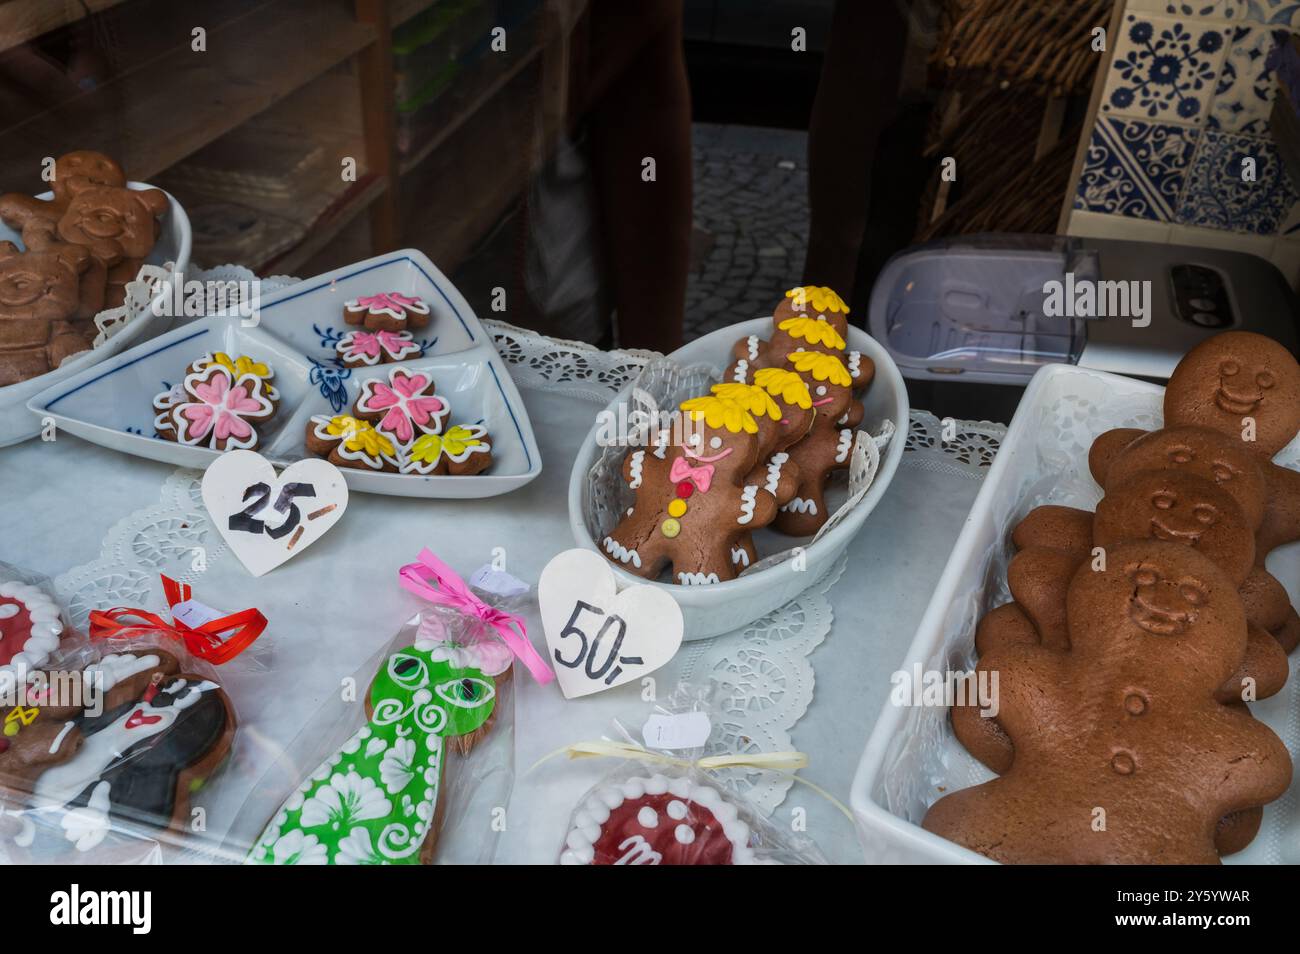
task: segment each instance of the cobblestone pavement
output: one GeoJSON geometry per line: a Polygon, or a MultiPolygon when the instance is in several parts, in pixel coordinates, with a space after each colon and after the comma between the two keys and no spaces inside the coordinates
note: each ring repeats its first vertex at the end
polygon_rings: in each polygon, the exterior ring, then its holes
{"type": "Polygon", "coordinates": [[[686,294],[685,335],[687,341],[738,321],[769,314],[786,289],[798,283],[803,268],[808,232],[806,132],[698,124],[694,128],[694,232],[692,240],[692,266],[686,294]]]}

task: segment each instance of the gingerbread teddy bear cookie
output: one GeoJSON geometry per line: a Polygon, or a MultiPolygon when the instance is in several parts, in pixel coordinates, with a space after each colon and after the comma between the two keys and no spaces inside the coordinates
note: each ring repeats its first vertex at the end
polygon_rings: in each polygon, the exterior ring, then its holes
{"type": "Polygon", "coordinates": [[[55,369],[67,357],[89,349],[94,332],[75,322],[79,307],[81,278],[90,266],[91,257],[85,248],[65,243],[51,243],[38,250],[21,251],[12,243],[0,240],[0,387],[24,381],[55,369]]]}
{"type": "Polygon", "coordinates": [[[777,512],[776,496],[766,489],[766,462],[761,460],[762,440],[755,416],[739,405],[713,395],[685,401],[673,427],[659,432],[650,448],[632,450],[625,458],[623,472],[626,483],[635,493],[635,504],[601,542],[605,556],[636,575],[653,580],[667,567],[673,582],[684,585],[698,585],[734,579],[738,572],[731,553],[743,535],[770,524],[777,512]]]}
{"type": "Polygon", "coordinates": [[[1151,540],[1121,544],[1110,549],[1106,569],[1079,568],[1069,587],[1069,652],[1062,654],[1037,645],[1010,645],[983,657],[979,669],[1000,674],[998,719],[1015,745],[1016,758],[1001,778],[947,795],[931,806],[922,824],[926,829],[999,861],[1014,863],[1218,863],[1216,841],[1223,818],[1264,805],[1283,794],[1291,781],[1291,761],[1279,738],[1237,706],[1225,706],[1216,699],[1217,690],[1242,663],[1246,642],[1245,616],[1233,582],[1217,566],[1191,546],[1151,540]]]}

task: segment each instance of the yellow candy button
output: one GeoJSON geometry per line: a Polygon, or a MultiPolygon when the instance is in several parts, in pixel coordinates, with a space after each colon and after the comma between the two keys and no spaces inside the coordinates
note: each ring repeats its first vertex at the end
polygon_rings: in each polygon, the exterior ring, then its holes
{"type": "Polygon", "coordinates": [[[15,722],[9,722],[5,724],[3,732],[5,736],[11,737],[17,734],[19,730],[19,725],[15,722]]]}
{"type": "Polygon", "coordinates": [[[675,499],[668,505],[668,512],[672,518],[679,518],[685,514],[687,510],[687,505],[685,501],[681,499],[675,499]]]}
{"type": "Polygon", "coordinates": [[[681,526],[678,520],[670,518],[663,522],[661,526],[661,531],[666,538],[674,538],[679,535],[681,526]]]}

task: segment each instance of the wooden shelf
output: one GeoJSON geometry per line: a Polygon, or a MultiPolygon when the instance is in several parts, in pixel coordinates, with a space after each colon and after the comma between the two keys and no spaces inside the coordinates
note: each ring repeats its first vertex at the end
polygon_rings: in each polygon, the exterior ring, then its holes
{"type": "Polygon", "coordinates": [[[297,274],[299,268],[328,245],[363,212],[389,189],[388,177],[371,175],[357,182],[318,219],[310,225],[304,240],[277,257],[253,268],[259,274],[297,274]]]}
{"type": "MultiPolygon", "coordinates": [[[[515,79],[526,68],[537,59],[543,49],[542,43],[534,42],[524,53],[518,56],[457,112],[454,118],[435,133],[419,149],[402,159],[400,170],[403,175],[411,172],[448,141],[468,119],[473,117],[515,79]]],[[[499,56],[503,54],[491,53],[487,56],[499,56]]]]}
{"type": "Polygon", "coordinates": [[[118,5],[124,0],[10,0],[0,4],[0,53],[39,37],[44,34],[118,5]]]}
{"type": "Polygon", "coordinates": [[[356,21],[344,5],[310,0],[283,0],[266,4],[209,30],[206,53],[192,52],[189,43],[135,69],[103,87],[4,131],[0,139],[0,181],[8,184],[34,180],[38,155],[56,155],[73,148],[96,148],[118,159],[133,179],[146,180],[234,128],[370,44],[376,38],[373,26],[356,21]]]}
{"type": "Polygon", "coordinates": [[[389,0],[389,10],[391,25],[395,27],[409,20],[433,6],[437,0],[389,0]]]}

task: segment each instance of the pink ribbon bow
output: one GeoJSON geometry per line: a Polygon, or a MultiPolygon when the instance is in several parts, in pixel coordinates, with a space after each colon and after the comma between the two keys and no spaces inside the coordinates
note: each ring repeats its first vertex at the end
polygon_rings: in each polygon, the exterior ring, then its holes
{"type": "Polygon", "coordinates": [[[707,493],[710,487],[714,471],[713,465],[707,464],[697,467],[690,466],[684,457],[678,457],[673,460],[670,470],[670,480],[675,483],[685,480],[691,480],[701,493],[707,493]]]}
{"type": "Polygon", "coordinates": [[[461,612],[478,618],[497,631],[503,641],[524,665],[539,684],[547,684],[555,679],[554,673],[529,641],[524,621],[518,616],[501,611],[482,602],[459,576],[426,547],[420,553],[417,562],[403,566],[399,571],[399,583],[407,590],[432,603],[449,606],[461,612]]]}

